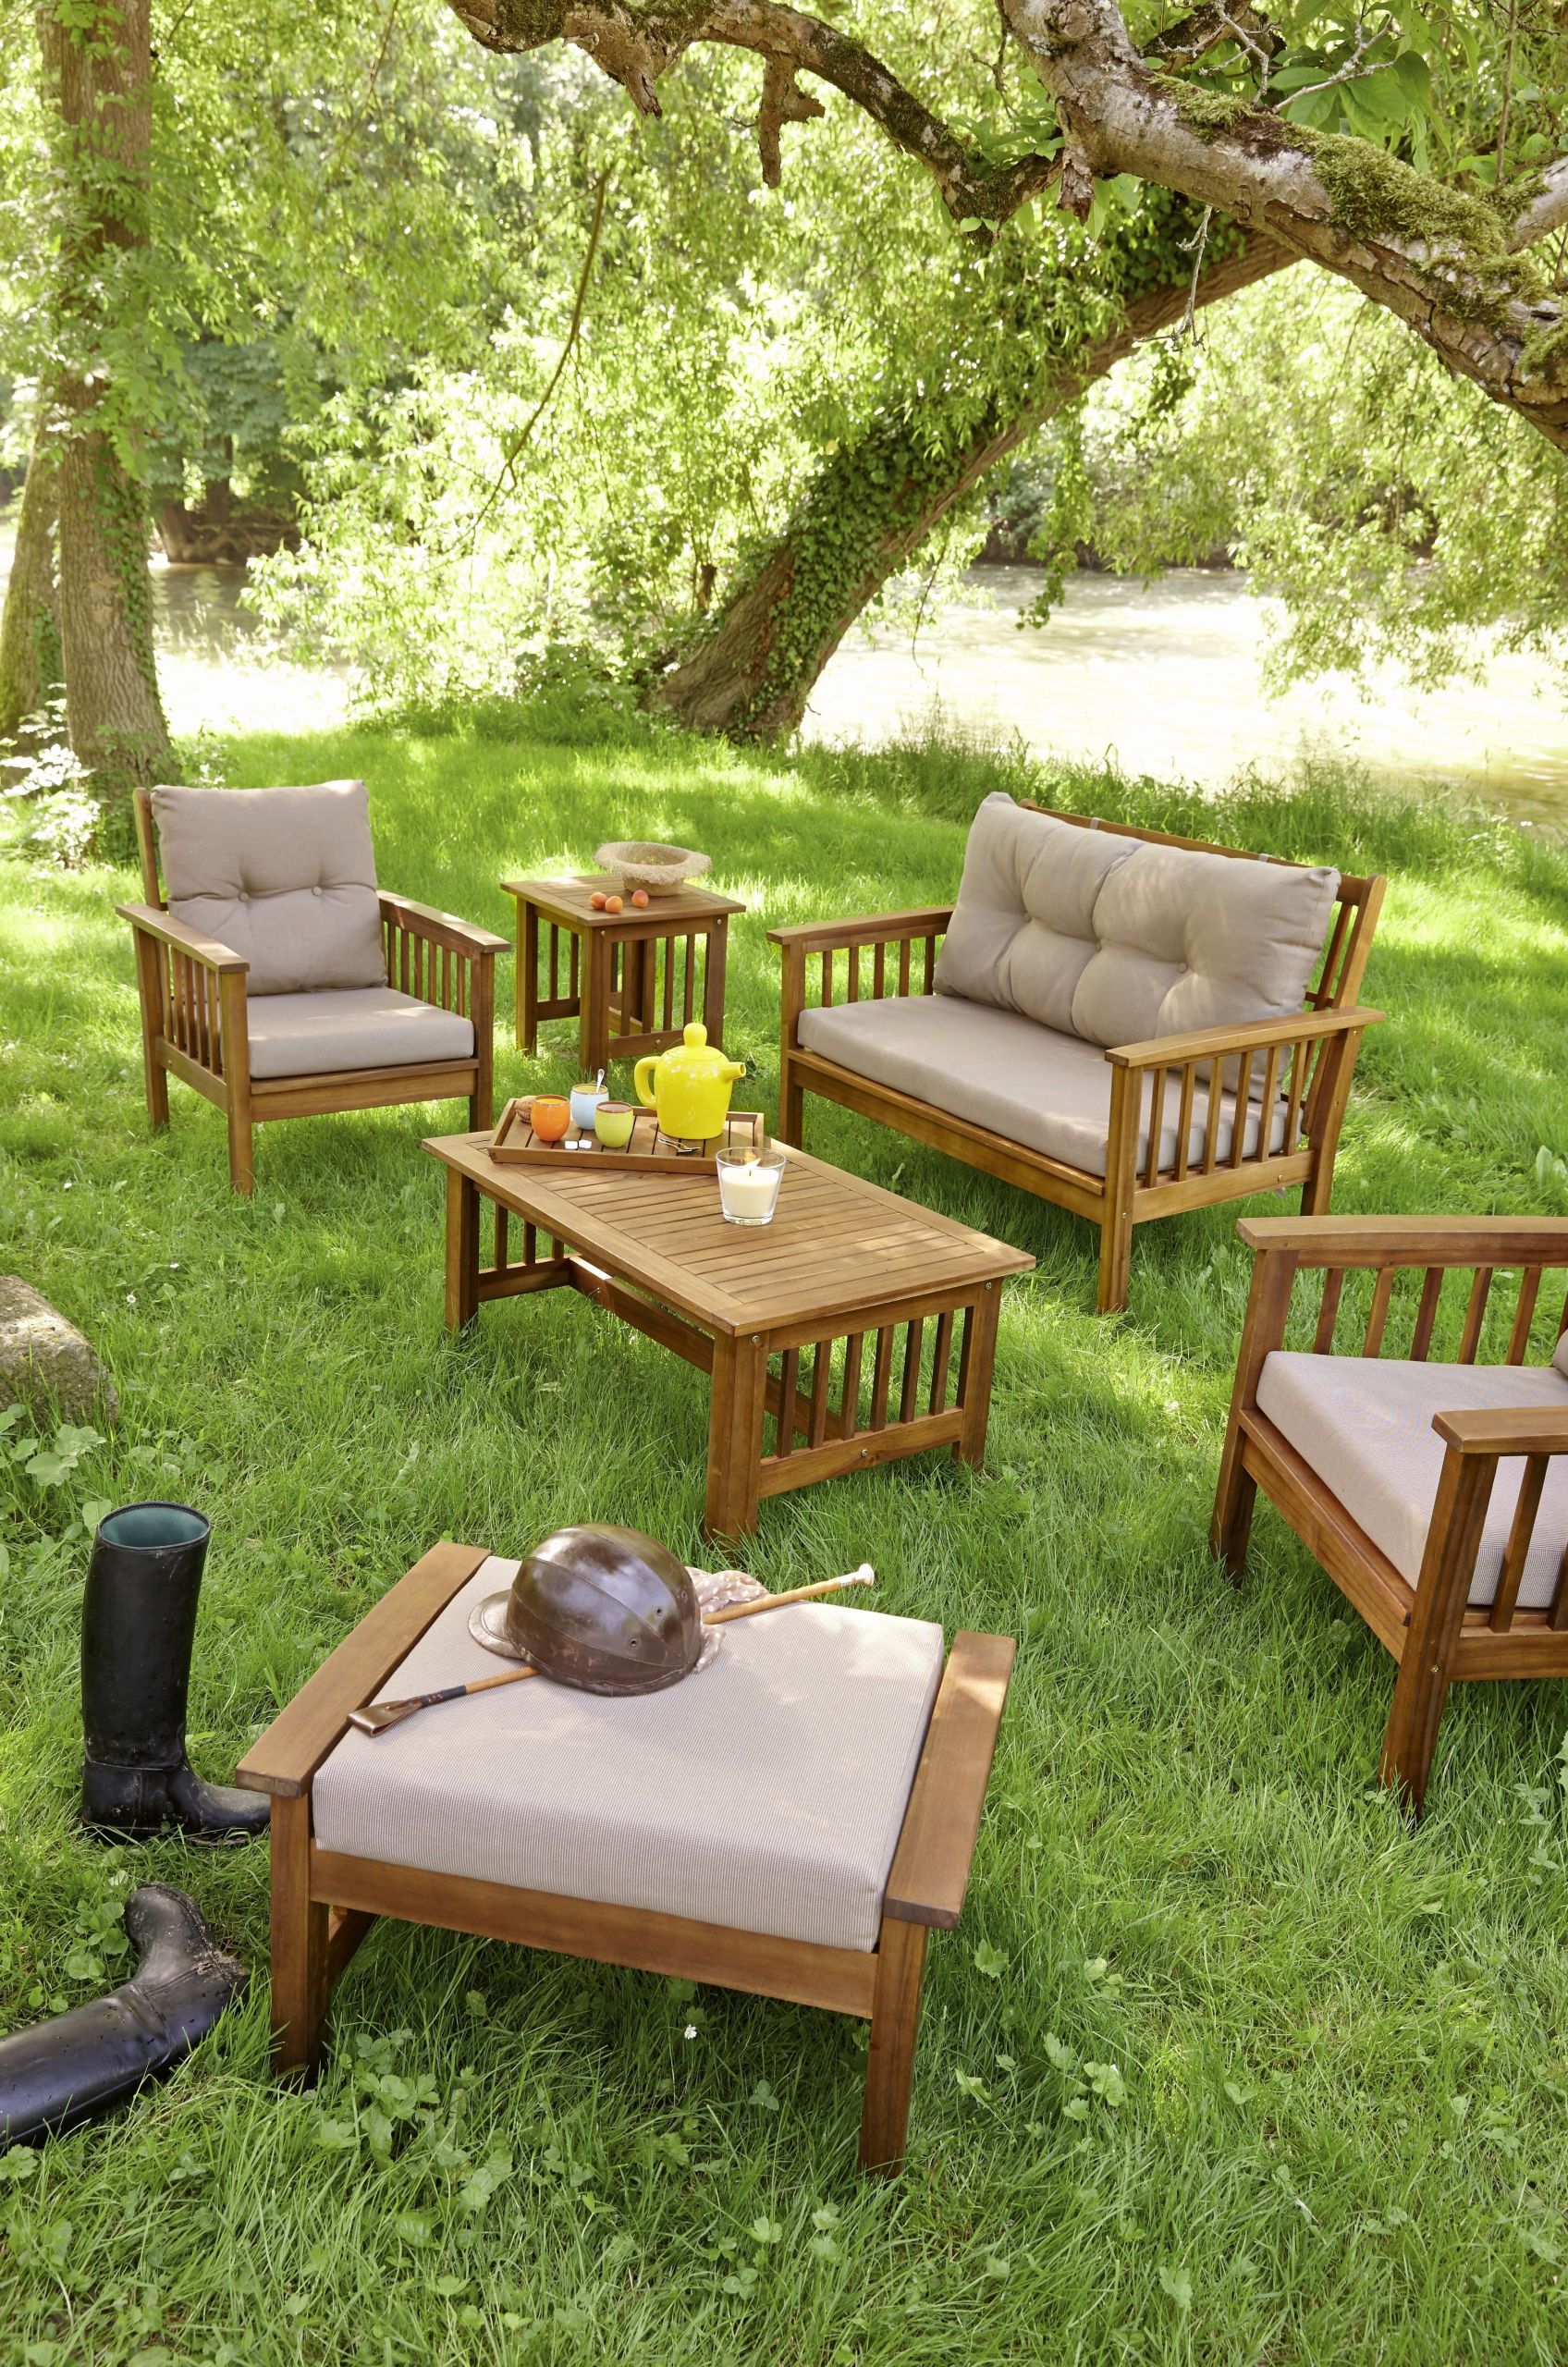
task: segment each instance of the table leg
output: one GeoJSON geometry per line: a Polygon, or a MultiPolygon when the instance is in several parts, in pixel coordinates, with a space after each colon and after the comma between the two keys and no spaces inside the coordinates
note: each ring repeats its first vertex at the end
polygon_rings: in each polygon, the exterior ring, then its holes
{"type": "Polygon", "coordinates": [[[526,900],[519,899],[519,944],[515,972],[516,990],[515,1034],[518,1049],[530,1054],[535,1051],[537,1039],[538,972],[538,915],[535,907],[526,900]]]}
{"type": "Polygon", "coordinates": [[[446,1280],[446,1322],[448,1329],[459,1329],[472,1319],[478,1310],[479,1238],[479,1194],[476,1186],[457,1169],[447,1169],[447,1215],[446,1280]]]}
{"type": "Polygon", "coordinates": [[[714,1344],[704,1533],[713,1538],[738,1538],[753,1532],[757,1525],[763,1424],[768,1354],[763,1334],[732,1338],[719,1335],[714,1344]]]}
{"type": "Polygon", "coordinates": [[[967,1313],[959,1381],[959,1403],[963,1415],[963,1428],[953,1450],[956,1460],[977,1469],[983,1466],[1001,1293],[999,1282],[987,1282],[967,1313]]]}
{"type": "Polygon", "coordinates": [[[704,1018],[709,1044],[722,1048],[726,981],[728,915],[719,915],[714,919],[707,933],[704,962],[704,1018]]]}
{"type": "Polygon", "coordinates": [[[609,984],[611,937],[607,929],[588,930],[585,950],[586,975],[582,979],[580,1007],[580,1057],[582,1079],[592,1081],[609,1061],[609,984]]]}

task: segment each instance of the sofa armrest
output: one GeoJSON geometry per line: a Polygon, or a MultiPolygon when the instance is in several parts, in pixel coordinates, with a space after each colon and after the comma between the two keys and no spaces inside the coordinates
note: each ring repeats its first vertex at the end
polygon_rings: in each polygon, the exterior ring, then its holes
{"type": "Polygon", "coordinates": [[[956,1635],[935,1704],[885,1892],[884,1913],[895,1919],[949,1928],[957,1925],[965,1893],[1017,1644],[1010,1637],[962,1631],[956,1635]]]}
{"type": "Polygon", "coordinates": [[[497,954],[510,950],[510,941],[495,933],[469,924],[453,915],[388,891],[378,892],[383,921],[394,921],[401,930],[470,957],[497,954]]]}
{"type": "Polygon", "coordinates": [[[129,922],[133,929],[172,948],[217,974],[248,974],[249,962],[217,940],[210,939],[162,910],[147,904],[129,903],[116,906],[116,914],[129,922]]]}
{"type": "Polygon", "coordinates": [[[1105,1058],[1112,1066],[1126,1068],[1179,1067],[1190,1062],[1313,1041],[1329,1036],[1357,1031],[1383,1020],[1384,1012],[1367,1006],[1299,1012],[1283,1018],[1188,1031],[1106,1049],[1105,1058]]]}
{"type": "Polygon", "coordinates": [[[950,904],[828,922],[801,924],[767,930],[768,940],[786,948],[795,948],[809,952],[921,938],[944,932],[951,922],[954,907],[950,904]]]}

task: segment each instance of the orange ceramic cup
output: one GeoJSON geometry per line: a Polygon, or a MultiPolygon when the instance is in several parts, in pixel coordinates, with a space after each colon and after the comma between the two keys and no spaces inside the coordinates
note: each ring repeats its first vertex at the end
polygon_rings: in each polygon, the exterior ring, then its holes
{"type": "Polygon", "coordinates": [[[570,1123],[570,1103],[566,1098],[550,1096],[539,1096],[534,1098],[531,1117],[533,1132],[538,1139],[549,1143],[558,1142],[564,1137],[570,1123]]]}

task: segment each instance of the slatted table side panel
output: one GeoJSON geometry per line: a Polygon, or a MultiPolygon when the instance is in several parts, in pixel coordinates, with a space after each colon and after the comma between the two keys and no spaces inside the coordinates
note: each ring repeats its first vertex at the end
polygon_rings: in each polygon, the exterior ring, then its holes
{"type": "Polygon", "coordinates": [[[972,1312],[969,1307],[948,1306],[927,1317],[915,1316],[872,1329],[840,1331],[776,1351],[769,1358],[764,1464],[781,1462],[806,1447],[876,1436],[919,1420],[961,1412],[964,1402],[972,1312]]]}

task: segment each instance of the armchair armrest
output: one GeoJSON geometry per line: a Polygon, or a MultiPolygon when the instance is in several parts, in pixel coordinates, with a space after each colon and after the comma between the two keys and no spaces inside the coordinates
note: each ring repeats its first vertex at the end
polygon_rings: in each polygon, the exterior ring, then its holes
{"type": "Polygon", "coordinates": [[[465,955],[497,954],[510,950],[510,940],[436,909],[387,891],[378,891],[383,920],[395,919],[398,926],[410,933],[465,955]]]}
{"type": "Polygon", "coordinates": [[[801,924],[767,930],[768,941],[813,952],[860,945],[922,938],[946,930],[951,921],[954,906],[950,904],[828,922],[801,924]]]}
{"type": "Polygon", "coordinates": [[[217,940],[210,939],[163,911],[146,903],[117,904],[116,914],[129,922],[133,928],[179,951],[218,974],[248,974],[249,962],[217,940]]]}
{"type": "Polygon", "coordinates": [[[236,1773],[240,1784],[287,1799],[307,1794],[313,1772],[346,1732],[349,1712],[373,1698],[443,1609],[487,1558],[486,1550],[444,1541],[432,1548],[373,1608],[246,1752],[236,1773]]]}
{"type": "Polygon", "coordinates": [[[1383,1020],[1384,1012],[1367,1006],[1299,1012],[1280,1019],[1244,1023],[1176,1034],[1106,1049],[1105,1058],[1111,1065],[1123,1068],[1178,1067],[1193,1061],[1299,1043],[1360,1029],[1383,1020]]]}
{"type": "Polygon", "coordinates": [[[1568,1219],[1434,1216],[1328,1215],[1316,1217],[1239,1220],[1238,1237],[1261,1255],[1289,1251],[1300,1266],[1379,1269],[1399,1267],[1457,1268],[1526,1266],[1568,1266],[1568,1219]]]}
{"type": "Polygon", "coordinates": [[[1549,1455],[1568,1453],[1568,1409],[1557,1404],[1538,1407],[1472,1408],[1434,1414],[1432,1427],[1444,1441],[1462,1456],[1549,1455]]]}
{"type": "Polygon", "coordinates": [[[957,1925],[963,1900],[1017,1644],[1010,1637],[962,1631],[956,1635],[936,1701],[885,1893],[884,1912],[894,1919],[948,1928],[957,1925]]]}

